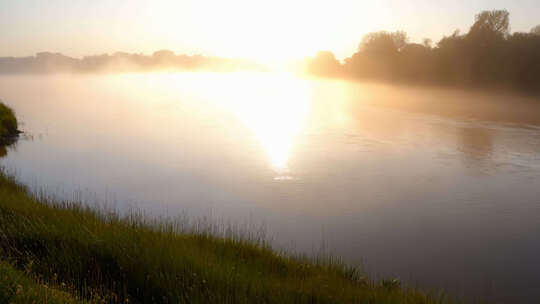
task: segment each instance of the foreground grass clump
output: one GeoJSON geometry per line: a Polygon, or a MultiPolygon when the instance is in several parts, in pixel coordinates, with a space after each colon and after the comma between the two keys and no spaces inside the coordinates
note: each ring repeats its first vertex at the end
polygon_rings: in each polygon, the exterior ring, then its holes
{"type": "Polygon", "coordinates": [[[355,271],[335,262],[314,261],[277,254],[261,241],[251,241],[231,235],[219,238],[205,230],[186,229],[181,222],[170,222],[166,224],[146,223],[138,216],[121,217],[113,213],[97,212],[76,204],[60,203],[49,199],[35,198],[24,187],[17,184],[10,176],[0,173],[0,257],[44,283],[53,282],[57,285],[73,286],[68,290],[74,297],[93,301],[100,297],[106,303],[387,303],[446,303],[445,299],[435,299],[419,291],[402,289],[395,281],[371,282],[355,271]]]}
{"type": "Polygon", "coordinates": [[[83,304],[85,302],[74,299],[69,293],[57,290],[46,285],[37,283],[36,281],[28,277],[27,274],[14,268],[12,265],[6,262],[0,262],[0,303],[21,304],[35,303],[62,304],[83,304]]]}
{"type": "Polygon", "coordinates": [[[18,123],[15,115],[12,109],[7,106],[0,101],[0,144],[5,145],[11,143],[17,137],[19,133],[18,129],[18,123]]]}

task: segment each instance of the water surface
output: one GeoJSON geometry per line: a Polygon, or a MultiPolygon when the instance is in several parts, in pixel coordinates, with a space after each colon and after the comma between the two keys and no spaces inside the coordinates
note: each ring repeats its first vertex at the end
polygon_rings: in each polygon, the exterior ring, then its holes
{"type": "Polygon", "coordinates": [[[337,81],[299,79],[289,75],[259,74],[162,73],[158,74],[51,76],[0,76],[0,97],[15,109],[26,135],[0,163],[16,172],[19,180],[35,189],[41,189],[60,197],[105,201],[122,210],[137,208],[152,216],[209,215],[235,222],[251,221],[265,226],[276,245],[312,254],[322,246],[353,264],[363,263],[366,270],[374,276],[397,277],[411,286],[447,290],[452,294],[479,297],[507,303],[533,301],[540,297],[540,133],[535,120],[538,108],[517,97],[337,81]]]}

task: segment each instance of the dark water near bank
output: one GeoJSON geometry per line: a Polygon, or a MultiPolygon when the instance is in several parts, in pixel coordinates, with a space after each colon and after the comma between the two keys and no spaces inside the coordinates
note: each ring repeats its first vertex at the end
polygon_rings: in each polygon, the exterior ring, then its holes
{"type": "Polygon", "coordinates": [[[0,77],[0,98],[15,109],[26,134],[0,163],[15,171],[22,182],[61,197],[105,201],[123,210],[136,207],[153,216],[208,215],[241,223],[248,221],[264,225],[279,246],[309,253],[318,252],[321,245],[350,263],[361,263],[373,275],[397,277],[412,286],[446,290],[451,294],[483,298],[505,303],[535,303],[540,297],[540,137],[540,109],[526,103],[535,101],[506,96],[318,80],[300,80],[286,75],[220,74],[152,74],[97,76],[0,77]]]}

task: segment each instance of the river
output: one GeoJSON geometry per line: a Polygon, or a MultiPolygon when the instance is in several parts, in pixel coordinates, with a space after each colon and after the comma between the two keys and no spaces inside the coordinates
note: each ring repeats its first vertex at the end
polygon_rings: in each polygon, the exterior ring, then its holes
{"type": "Polygon", "coordinates": [[[540,297],[540,123],[540,112],[534,100],[497,94],[488,95],[447,90],[331,80],[301,79],[288,74],[254,73],[143,73],[115,75],[0,76],[0,98],[15,110],[25,134],[0,162],[30,188],[59,198],[104,203],[123,212],[138,210],[151,217],[207,217],[245,227],[260,227],[277,247],[308,254],[333,253],[351,264],[358,264],[373,277],[397,277],[407,285],[432,290],[444,289],[451,295],[487,299],[503,303],[531,302],[540,297]]]}

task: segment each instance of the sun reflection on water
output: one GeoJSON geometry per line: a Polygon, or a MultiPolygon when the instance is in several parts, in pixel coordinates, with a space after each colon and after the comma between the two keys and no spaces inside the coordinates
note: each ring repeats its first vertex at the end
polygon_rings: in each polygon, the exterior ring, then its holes
{"type": "Polygon", "coordinates": [[[199,92],[204,91],[207,99],[218,108],[230,113],[243,125],[249,129],[266,153],[271,167],[277,174],[276,179],[283,180],[290,179],[288,162],[297,136],[301,130],[311,109],[311,103],[310,88],[306,80],[298,79],[291,74],[281,73],[232,73],[226,76],[212,73],[200,73],[198,77],[203,77],[204,81],[195,81],[191,84],[205,87],[195,88],[199,92]]]}
{"type": "Polygon", "coordinates": [[[288,161],[296,138],[303,126],[311,107],[309,89],[303,81],[286,74],[273,74],[255,77],[243,74],[234,80],[243,85],[240,86],[230,86],[229,94],[224,101],[239,120],[251,130],[267,154],[271,165],[278,175],[276,179],[289,179],[288,161]]]}
{"type": "MultiPolygon", "coordinates": [[[[157,91],[164,95],[175,94],[182,92],[195,92],[195,96],[184,96],[182,103],[192,99],[212,108],[217,112],[228,113],[251,133],[267,156],[270,167],[274,170],[276,180],[292,180],[289,164],[289,160],[298,134],[305,127],[306,121],[312,110],[312,87],[308,80],[300,79],[289,73],[250,73],[246,72],[228,73],[200,73],[157,73],[150,75],[124,75],[120,81],[125,86],[132,87],[132,82],[124,80],[136,78],[141,86],[150,88],[148,100],[153,100],[157,91]]],[[[139,87],[138,94],[142,94],[143,90],[139,87]]]]}

